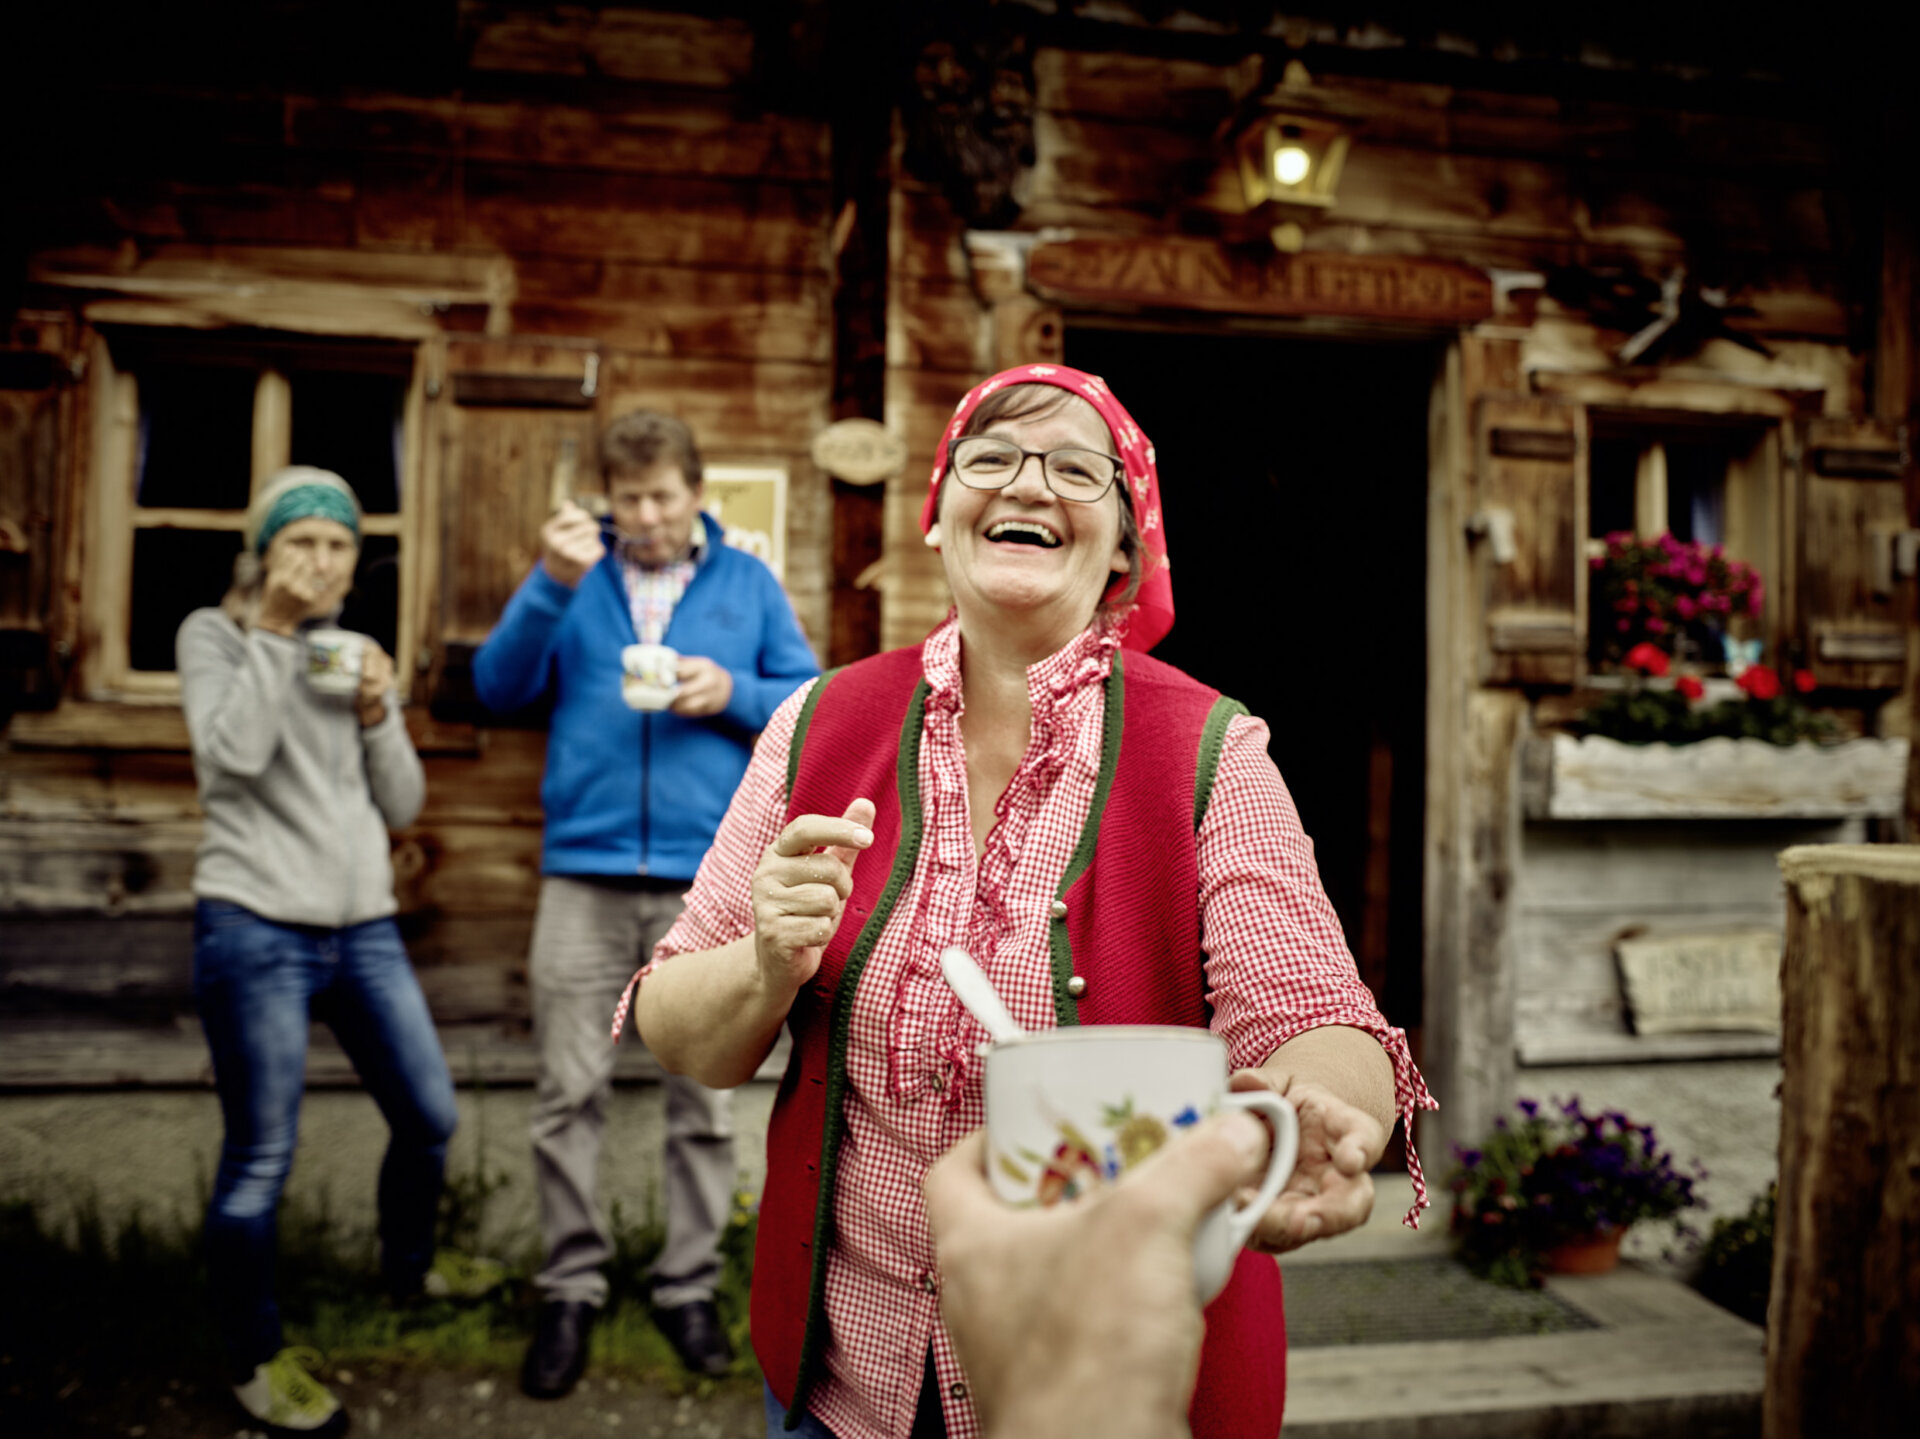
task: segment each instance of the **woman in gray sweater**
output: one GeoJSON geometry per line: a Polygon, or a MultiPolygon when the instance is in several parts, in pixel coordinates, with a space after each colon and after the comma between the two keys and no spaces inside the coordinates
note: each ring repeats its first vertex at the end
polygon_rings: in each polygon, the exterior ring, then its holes
{"type": "Polygon", "coordinates": [[[424,775],[399,711],[391,661],[370,638],[359,637],[359,684],[340,694],[311,682],[310,665],[330,652],[309,637],[338,613],[358,561],[360,512],[350,487],[331,472],[298,466],[275,475],[249,510],[243,556],[226,602],[188,615],[177,636],[177,663],[206,826],[196,862],[194,993],[210,1048],[226,1129],[207,1221],[207,1244],[213,1301],[241,1406],[273,1432],[325,1436],[346,1430],[346,1411],[283,1343],[273,1284],[277,1205],[295,1152],[310,1019],[329,1023],[391,1128],[378,1191],[383,1277],[398,1297],[419,1291],[432,1258],[436,1212],[456,1110],[449,1070],[396,926],[388,831],[411,823],[423,803],[424,775]]]}

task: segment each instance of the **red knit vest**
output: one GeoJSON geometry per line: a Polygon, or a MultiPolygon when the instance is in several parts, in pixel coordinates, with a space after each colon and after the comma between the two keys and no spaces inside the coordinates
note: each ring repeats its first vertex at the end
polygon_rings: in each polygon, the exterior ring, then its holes
{"type": "MultiPolygon", "coordinates": [[[[825,1254],[833,1241],[832,1198],[846,1088],[844,1058],[853,994],[873,946],[912,875],[921,840],[916,768],[925,701],[920,648],[886,653],[830,674],[816,686],[800,718],[789,766],[789,818],[806,813],[840,815],[854,798],[865,796],[876,804],[875,843],[857,865],[845,916],[813,982],[798,995],[789,1016],[795,1044],[772,1113],[751,1299],[752,1341],[769,1385],[796,1422],[823,1367],[828,1325],[824,1298],[825,1254]]],[[[1243,710],[1170,666],[1142,655],[1116,656],[1107,692],[1101,778],[1087,823],[1060,888],[1068,913],[1051,924],[1056,1016],[1060,1023],[1207,1024],[1195,840],[1227,721],[1243,710]],[[1086,983],[1077,1001],[1066,986],[1076,974],[1086,983]]],[[[1206,1336],[1190,1415],[1193,1433],[1206,1439],[1271,1439],[1280,1428],[1285,1394],[1285,1333],[1279,1268],[1268,1257],[1243,1253],[1226,1288],[1205,1311],[1206,1336]]]]}

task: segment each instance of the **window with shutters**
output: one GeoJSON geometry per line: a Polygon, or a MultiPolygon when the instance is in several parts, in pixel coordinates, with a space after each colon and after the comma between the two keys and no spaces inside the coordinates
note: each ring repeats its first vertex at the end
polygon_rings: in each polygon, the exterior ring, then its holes
{"type": "Polygon", "coordinates": [[[93,493],[88,515],[85,688],[95,696],[175,696],[174,633],[188,612],[218,603],[228,588],[252,497],[275,472],[288,464],[309,464],[337,472],[354,487],[364,514],[360,562],[340,623],[371,636],[396,658],[402,681],[410,674],[410,528],[416,521],[418,403],[414,346],[264,334],[209,334],[128,328],[111,332],[95,352],[93,493]]]}

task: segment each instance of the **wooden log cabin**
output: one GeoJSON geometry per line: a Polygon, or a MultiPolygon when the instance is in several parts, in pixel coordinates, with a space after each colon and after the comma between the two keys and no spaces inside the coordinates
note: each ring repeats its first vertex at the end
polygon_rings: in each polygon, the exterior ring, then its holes
{"type": "Polygon", "coordinates": [[[1778,924],[1778,886],[1753,888],[1751,858],[1797,838],[1895,838],[1903,822],[1883,793],[1833,811],[1574,829],[1526,799],[1536,743],[1606,684],[1587,608],[1590,542],[1610,530],[1697,526],[1766,576],[1765,655],[1814,674],[1817,701],[1853,735],[1902,741],[1914,712],[1913,223],[1911,105],[1887,101],[1871,44],[1827,33],[1725,36],[1670,18],[1335,6],[1307,15],[1223,0],[985,0],[919,9],[866,0],[540,5],[464,0],[400,6],[285,3],[13,16],[3,22],[33,78],[11,94],[0,403],[0,904],[16,1083],[155,1082],[199,1073],[183,1011],[196,805],[170,650],[180,615],[217,596],[251,486],[286,461],[332,462],[362,484],[370,530],[354,619],[394,649],[430,782],[427,812],[394,841],[409,943],[442,1023],[492,1035],[525,1024],[524,952],[538,872],[539,719],[494,720],[475,709],[464,667],[527,566],[550,498],[574,483],[598,423],[642,403],[685,416],[717,464],[779,492],[773,548],[806,631],[827,663],[917,640],[946,610],[942,578],[915,525],[926,467],[957,397],[988,370],[1058,360],[1104,374],[1159,446],[1181,621],[1160,652],[1265,716],[1365,977],[1418,1039],[1443,1111],[1433,1141],[1472,1136],[1508,1101],[1524,1056],[1628,1044],[1609,948],[1620,930],[1685,915],[1778,924]],[[815,463],[814,437],[849,416],[883,421],[911,457],[884,485],[850,484],[815,463]],[[1593,897],[1594,873],[1659,854],[1663,892],[1593,897]],[[1277,144],[1317,145],[1311,183],[1257,194],[1277,144]]]}

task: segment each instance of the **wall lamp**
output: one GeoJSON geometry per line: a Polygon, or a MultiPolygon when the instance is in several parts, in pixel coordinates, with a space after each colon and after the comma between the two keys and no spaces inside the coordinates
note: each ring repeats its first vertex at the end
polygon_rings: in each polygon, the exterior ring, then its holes
{"type": "Polygon", "coordinates": [[[1332,206],[1341,170],[1351,139],[1344,127],[1324,119],[1273,113],[1262,116],[1241,131],[1234,145],[1249,210],[1268,203],[1323,208],[1332,206]]]}

